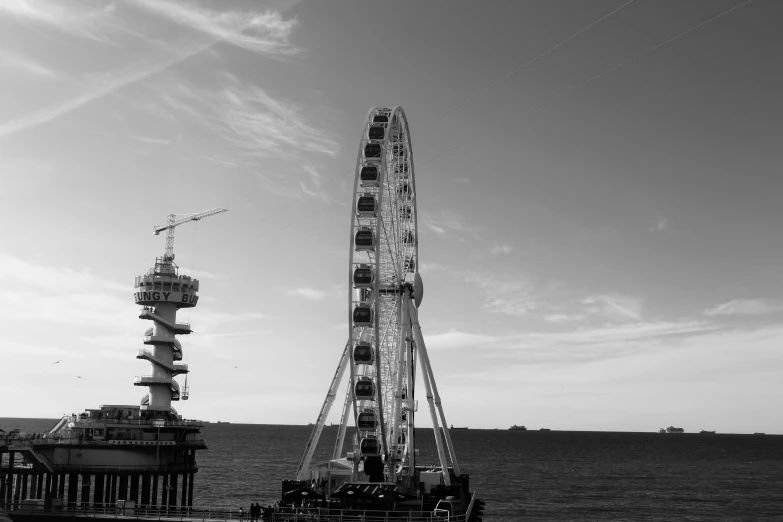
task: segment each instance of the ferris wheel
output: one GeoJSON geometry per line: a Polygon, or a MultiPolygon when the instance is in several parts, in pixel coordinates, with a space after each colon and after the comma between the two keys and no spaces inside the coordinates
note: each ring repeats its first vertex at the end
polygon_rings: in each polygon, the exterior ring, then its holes
{"type": "Polygon", "coordinates": [[[316,476],[310,470],[311,460],[346,369],[350,375],[332,461],[341,460],[348,425],[351,420],[356,428],[352,450],[347,454],[353,468],[352,481],[391,482],[410,487],[415,467],[415,449],[414,422],[418,404],[415,391],[417,376],[423,381],[444,482],[449,485],[449,459],[454,473],[459,476],[459,468],[429,359],[419,325],[417,310],[422,301],[423,287],[418,271],[417,199],[412,148],[408,122],[403,109],[375,107],[368,112],[363,128],[357,157],[353,197],[348,268],[348,340],[298,469],[297,480],[307,480],[316,476]]]}

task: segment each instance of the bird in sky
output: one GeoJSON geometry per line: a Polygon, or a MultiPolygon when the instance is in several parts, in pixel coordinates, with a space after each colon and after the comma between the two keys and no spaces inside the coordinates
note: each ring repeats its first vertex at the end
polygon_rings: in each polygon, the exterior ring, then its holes
{"type": "Polygon", "coordinates": [[[55,365],[53,364],[57,364],[61,362],[62,362],[62,360],[58,360],[53,363],[51,364],[55,365]]]}
{"type": "Polygon", "coordinates": [[[82,379],[82,376],[75,376],[79,379],[82,379]]]}

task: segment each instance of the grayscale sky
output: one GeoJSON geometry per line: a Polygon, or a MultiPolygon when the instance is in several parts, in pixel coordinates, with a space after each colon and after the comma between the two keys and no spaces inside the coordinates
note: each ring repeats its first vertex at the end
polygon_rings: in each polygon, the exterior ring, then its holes
{"type": "Polygon", "coordinates": [[[371,106],[403,106],[411,124],[417,184],[421,270],[427,292],[419,314],[449,422],[457,426],[649,431],[672,425],[695,431],[783,433],[783,213],[781,67],[783,3],[773,0],[607,0],[328,2],[189,1],[155,0],[77,2],[3,0],[0,5],[0,368],[1,416],[54,417],[103,404],[136,404],[146,390],[133,387],[134,376],[149,374],[149,363],[134,359],[146,327],[132,298],[134,277],[147,271],[164,250],[164,238],[150,233],[167,216],[224,207],[230,212],[176,229],[175,254],[182,271],[202,280],[199,307],[179,314],[196,332],[183,340],[192,398],[174,405],[187,418],[240,422],[304,424],[315,420],[347,337],[347,270],[354,161],[364,118],[371,106]]]}

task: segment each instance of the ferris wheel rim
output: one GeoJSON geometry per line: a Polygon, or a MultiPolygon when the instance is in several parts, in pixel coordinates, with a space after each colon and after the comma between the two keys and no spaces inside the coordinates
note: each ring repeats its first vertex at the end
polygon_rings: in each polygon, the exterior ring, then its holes
{"type": "MultiPolygon", "coordinates": [[[[356,301],[354,294],[356,289],[351,278],[358,263],[356,237],[362,220],[357,211],[357,203],[360,197],[368,193],[361,177],[363,167],[373,165],[378,168],[378,188],[377,193],[376,203],[378,212],[373,231],[376,251],[375,255],[367,254],[368,260],[374,262],[373,301],[374,311],[378,311],[381,304],[381,279],[389,276],[381,271],[381,258],[388,253],[396,273],[397,289],[384,287],[384,291],[395,291],[401,296],[409,272],[413,276],[413,282],[420,280],[418,256],[418,219],[414,163],[410,131],[404,110],[399,105],[390,108],[374,107],[368,111],[362,130],[357,158],[353,193],[349,256],[349,338],[354,346],[365,332],[356,333],[352,315],[356,301]],[[371,136],[371,128],[375,117],[382,114],[386,115],[387,119],[379,156],[371,159],[366,155],[366,148],[370,143],[379,144],[371,136]],[[393,219],[385,220],[383,214],[384,208],[388,210],[393,202],[395,211],[393,219]],[[388,176],[393,166],[394,172],[394,192],[389,192],[388,176]],[[403,201],[404,214],[408,216],[408,221],[399,220],[400,201],[403,201]],[[398,241],[393,252],[388,240],[392,233],[398,241]],[[396,190],[404,186],[398,182],[404,178],[405,193],[396,190]],[[406,243],[412,232],[412,244],[406,243]],[[393,134],[395,138],[394,145],[390,150],[393,134]],[[388,230],[396,225],[397,230],[388,230]],[[404,226],[404,239],[401,232],[404,226]]],[[[375,430],[380,436],[384,452],[390,448],[386,440],[387,430],[390,437],[393,431],[385,426],[391,416],[388,404],[384,405],[383,401],[389,398],[393,384],[382,380],[382,362],[386,363],[385,372],[391,374],[389,360],[383,361],[383,347],[388,345],[389,341],[381,336],[380,327],[381,313],[373,324],[373,333],[370,344],[374,347],[375,355],[374,384],[378,387],[375,396],[380,425],[375,430]]],[[[387,313],[387,320],[390,324],[396,315],[396,324],[384,330],[384,336],[392,332],[401,338],[403,302],[399,297],[393,313],[387,313]]],[[[352,349],[350,351],[350,384],[352,392],[357,384],[356,363],[352,349]]],[[[354,397],[354,420],[358,428],[359,399],[354,397]]]]}

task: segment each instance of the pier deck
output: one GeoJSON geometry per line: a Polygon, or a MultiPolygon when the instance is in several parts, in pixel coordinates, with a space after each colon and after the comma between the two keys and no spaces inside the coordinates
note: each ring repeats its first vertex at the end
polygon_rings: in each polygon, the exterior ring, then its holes
{"type": "Polygon", "coordinates": [[[246,511],[241,515],[238,510],[211,509],[168,509],[157,506],[138,506],[134,508],[124,508],[120,506],[95,507],[91,506],[71,506],[55,507],[16,503],[0,504],[0,522],[64,522],[69,519],[88,520],[139,522],[169,521],[190,522],[360,522],[466,522],[466,516],[449,516],[446,512],[435,514],[431,512],[417,511],[402,512],[394,511],[349,510],[322,508],[301,508],[295,512],[289,509],[283,508],[257,518],[251,518],[246,511]]]}

